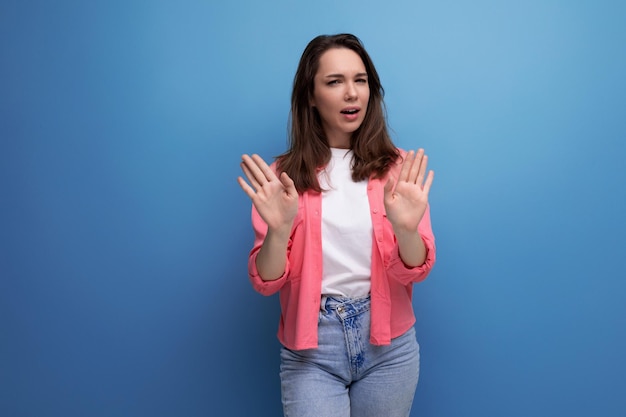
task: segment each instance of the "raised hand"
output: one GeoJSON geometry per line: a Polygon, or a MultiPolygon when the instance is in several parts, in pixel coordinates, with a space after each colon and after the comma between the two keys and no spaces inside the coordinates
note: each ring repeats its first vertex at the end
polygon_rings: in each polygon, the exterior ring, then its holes
{"type": "Polygon", "coordinates": [[[427,207],[429,191],[435,174],[432,170],[426,174],[428,158],[424,153],[424,149],[420,149],[416,152],[412,151],[408,152],[402,166],[399,178],[390,178],[384,188],[384,203],[388,219],[391,223],[396,234],[401,231],[410,232],[416,231],[427,207]]]}
{"type": "Polygon", "coordinates": [[[268,165],[260,156],[255,154],[251,156],[244,154],[242,158],[241,167],[250,185],[242,177],[238,177],[238,182],[242,189],[251,199],[258,213],[268,226],[269,230],[290,230],[298,209],[298,194],[293,182],[286,173],[282,172],[278,178],[268,165]]]}

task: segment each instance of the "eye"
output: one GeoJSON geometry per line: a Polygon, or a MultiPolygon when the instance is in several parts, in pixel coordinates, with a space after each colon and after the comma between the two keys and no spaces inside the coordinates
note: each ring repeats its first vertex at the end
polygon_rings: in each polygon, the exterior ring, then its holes
{"type": "Polygon", "coordinates": [[[360,78],[355,81],[358,83],[368,84],[367,83],[367,79],[363,78],[360,78]]]}
{"type": "Polygon", "coordinates": [[[340,83],[340,80],[336,79],[334,80],[330,80],[332,81],[327,82],[327,85],[332,86],[332,85],[336,85],[340,83]]]}

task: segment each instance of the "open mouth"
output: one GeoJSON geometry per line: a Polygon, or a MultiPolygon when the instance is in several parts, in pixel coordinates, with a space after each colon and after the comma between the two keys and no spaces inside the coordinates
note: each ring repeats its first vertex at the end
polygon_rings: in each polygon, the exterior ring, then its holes
{"type": "Polygon", "coordinates": [[[359,109],[355,109],[357,108],[353,109],[349,109],[343,110],[340,112],[343,114],[351,115],[355,114],[359,112],[359,109]]]}

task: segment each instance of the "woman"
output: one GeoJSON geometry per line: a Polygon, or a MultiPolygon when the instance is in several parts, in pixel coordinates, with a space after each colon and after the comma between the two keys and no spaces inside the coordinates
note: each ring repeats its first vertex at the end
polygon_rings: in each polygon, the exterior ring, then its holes
{"type": "Polygon", "coordinates": [[[395,147],[388,134],[384,112],[383,89],[374,65],[359,39],[349,34],[317,37],[310,42],[303,53],[295,76],[291,102],[290,148],[270,166],[257,155],[243,155],[241,166],[248,182],[239,176],[238,183],[252,201],[252,219],[255,241],[249,257],[249,274],[253,287],[264,296],[280,292],[281,315],[278,334],[281,345],[281,383],[283,408],[286,416],[409,416],[419,374],[419,349],[414,330],[415,317],[412,308],[412,284],[426,278],[435,261],[435,248],[429,213],[428,196],[434,173],[427,170],[427,157],[422,150],[405,152],[395,147]]]}

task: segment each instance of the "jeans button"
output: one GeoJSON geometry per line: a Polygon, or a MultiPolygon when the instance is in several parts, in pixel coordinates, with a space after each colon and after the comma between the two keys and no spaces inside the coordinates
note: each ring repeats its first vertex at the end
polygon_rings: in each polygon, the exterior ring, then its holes
{"type": "Polygon", "coordinates": [[[343,306],[339,306],[337,309],[338,313],[340,313],[340,314],[344,312],[344,308],[343,306]]]}

